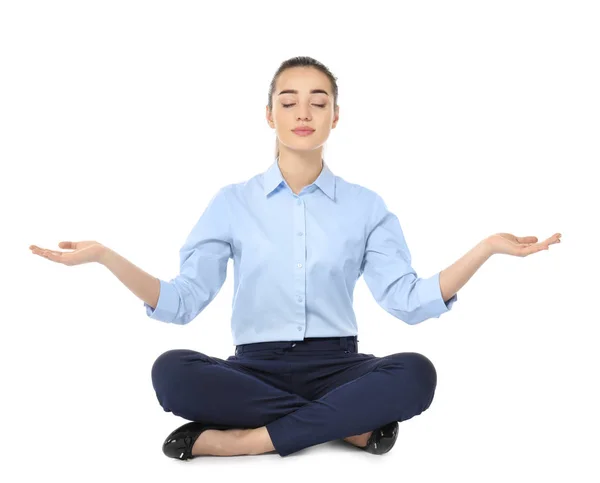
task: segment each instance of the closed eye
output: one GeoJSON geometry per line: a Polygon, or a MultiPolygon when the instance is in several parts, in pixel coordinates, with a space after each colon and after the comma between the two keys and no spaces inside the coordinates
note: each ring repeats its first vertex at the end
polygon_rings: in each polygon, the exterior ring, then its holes
{"type": "MultiPolygon", "coordinates": [[[[294,105],[296,103],[291,103],[293,104],[282,104],[284,108],[286,108],[294,105]]],[[[325,104],[312,104],[321,108],[323,108],[327,105],[325,104]]]]}

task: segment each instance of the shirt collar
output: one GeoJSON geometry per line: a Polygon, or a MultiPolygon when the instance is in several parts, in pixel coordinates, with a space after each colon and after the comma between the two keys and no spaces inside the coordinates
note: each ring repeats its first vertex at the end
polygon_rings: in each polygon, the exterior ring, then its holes
{"type": "MultiPolygon", "coordinates": [[[[263,175],[264,193],[267,196],[284,181],[278,162],[279,158],[277,158],[263,175]]],[[[323,159],[323,167],[318,177],[313,184],[317,185],[328,197],[334,200],[335,192],[335,176],[328,167],[323,159]]]]}

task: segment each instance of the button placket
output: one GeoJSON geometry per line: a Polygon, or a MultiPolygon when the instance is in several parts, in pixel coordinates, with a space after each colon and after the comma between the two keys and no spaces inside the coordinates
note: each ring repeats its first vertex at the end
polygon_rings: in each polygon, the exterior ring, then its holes
{"type": "Polygon", "coordinates": [[[306,278],[305,263],[306,244],[305,229],[305,212],[303,200],[299,197],[296,201],[296,206],[293,211],[293,231],[297,236],[293,237],[293,252],[295,264],[294,271],[294,293],[297,306],[295,312],[298,331],[302,331],[306,324],[305,299],[305,282],[306,278]]]}

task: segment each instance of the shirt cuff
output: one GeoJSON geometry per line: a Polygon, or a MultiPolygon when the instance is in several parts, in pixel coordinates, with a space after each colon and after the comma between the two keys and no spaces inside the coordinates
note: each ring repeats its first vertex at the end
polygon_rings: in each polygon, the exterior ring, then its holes
{"type": "Polygon", "coordinates": [[[178,293],[174,285],[159,278],[160,286],[159,296],[156,308],[153,309],[150,305],[144,302],[147,316],[153,319],[165,322],[173,322],[175,319],[178,312],[180,302],[178,293]]]}
{"type": "Polygon", "coordinates": [[[440,282],[440,272],[427,279],[422,279],[419,289],[419,295],[422,307],[426,308],[426,312],[428,312],[429,317],[439,318],[439,316],[451,310],[452,306],[457,301],[457,293],[445,302],[442,297],[440,282]]]}

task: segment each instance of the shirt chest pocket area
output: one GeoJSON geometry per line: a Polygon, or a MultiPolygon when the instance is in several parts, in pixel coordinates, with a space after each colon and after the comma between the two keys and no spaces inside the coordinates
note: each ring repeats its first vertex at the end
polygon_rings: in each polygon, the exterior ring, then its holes
{"type": "Polygon", "coordinates": [[[273,259],[279,255],[277,246],[273,241],[256,231],[248,231],[242,239],[237,239],[235,243],[236,249],[242,264],[245,268],[255,268],[270,262],[272,263],[273,259]]]}
{"type": "Polygon", "coordinates": [[[308,237],[307,249],[306,251],[307,257],[306,261],[308,267],[318,271],[324,270],[328,272],[332,275],[348,275],[352,274],[358,276],[361,264],[364,256],[365,244],[364,234],[354,227],[340,223],[336,223],[328,227],[326,232],[319,232],[313,237],[308,237]]]}

